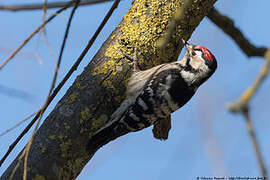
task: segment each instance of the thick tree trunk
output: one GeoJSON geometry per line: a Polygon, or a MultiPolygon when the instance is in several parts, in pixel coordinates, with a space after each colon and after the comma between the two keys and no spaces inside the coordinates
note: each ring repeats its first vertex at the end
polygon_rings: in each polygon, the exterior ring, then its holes
{"type": "MultiPolygon", "coordinates": [[[[116,134],[110,134],[95,143],[87,150],[86,146],[93,133],[104,125],[104,123],[117,108],[125,97],[124,93],[130,73],[130,67],[119,50],[120,48],[127,54],[133,54],[135,45],[140,53],[139,57],[141,69],[146,69],[155,65],[162,63],[176,60],[182,47],[181,38],[188,39],[200,22],[213,6],[216,0],[193,0],[192,5],[187,8],[183,18],[165,49],[165,53],[161,54],[157,44],[159,38],[162,37],[167,30],[167,26],[176,10],[183,7],[183,0],[136,0],[128,12],[123,19],[121,23],[106,41],[90,63],[78,77],[41,126],[36,134],[29,154],[27,179],[39,178],[42,179],[75,179],[89,160],[101,146],[122,135],[128,133],[125,129],[121,130],[116,134]]],[[[1,179],[9,179],[13,169],[18,161],[18,156],[9,167],[2,176],[1,179]]],[[[22,162],[14,176],[14,179],[22,179],[23,169],[23,164],[22,162]]]]}

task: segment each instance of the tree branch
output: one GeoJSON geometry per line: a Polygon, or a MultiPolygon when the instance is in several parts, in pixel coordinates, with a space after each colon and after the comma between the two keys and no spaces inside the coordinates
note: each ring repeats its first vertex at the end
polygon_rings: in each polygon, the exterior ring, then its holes
{"type": "Polygon", "coordinates": [[[267,172],[265,166],[256,136],[249,114],[249,103],[251,98],[256,92],[261,84],[262,84],[268,73],[270,65],[270,50],[265,47],[257,47],[250,43],[249,41],[237,27],[235,27],[233,20],[226,16],[222,15],[214,8],[212,8],[208,15],[208,18],[228,35],[232,38],[243,52],[249,57],[255,56],[264,57],[266,60],[265,64],[262,69],[260,73],[255,81],[242,95],[239,99],[228,105],[228,110],[234,113],[241,113],[245,118],[251,140],[256,153],[256,155],[261,172],[264,177],[267,177],[267,172]]]}
{"type": "MultiPolygon", "coordinates": [[[[115,134],[107,133],[101,140],[97,138],[97,144],[93,143],[91,149],[85,150],[89,140],[96,131],[103,126],[105,122],[116,109],[124,98],[125,87],[130,74],[130,68],[119,49],[128,54],[133,54],[135,45],[140,51],[140,65],[144,68],[148,68],[161,63],[168,62],[176,60],[182,47],[182,37],[189,38],[194,30],[203,18],[213,6],[216,0],[193,0],[191,6],[189,6],[184,14],[180,24],[172,35],[174,37],[166,46],[166,58],[160,57],[157,44],[158,39],[166,33],[168,24],[172,17],[176,9],[184,7],[181,0],[156,0],[154,4],[151,0],[135,0],[132,6],[121,23],[106,41],[90,63],[78,77],[41,126],[37,132],[29,153],[28,168],[29,166],[28,176],[30,179],[36,177],[48,179],[75,179],[84,166],[101,146],[122,135],[128,133],[125,128],[119,128],[115,134]]],[[[7,179],[19,158],[20,154],[5,172],[1,178],[7,179]]],[[[20,179],[23,169],[21,165],[14,176],[14,179],[20,179]]]]}
{"type": "Polygon", "coordinates": [[[266,61],[254,83],[243,93],[239,99],[229,105],[228,108],[231,112],[238,113],[243,113],[249,110],[248,109],[248,108],[250,100],[257,91],[265,79],[268,74],[270,66],[270,49],[268,49],[265,54],[264,56],[266,60],[266,61]]]}
{"type": "MultiPolygon", "coordinates": [[[[0,10],[13,11],[20,11],[37,10],[42,10],[44,6],[44,3],[39,3],[33,4],[34,3],[27,5],[24,4],[20,5],[8,5],[0,6],[0,10]]],[[[109,2],[113,0],[85,0],[80,2],[79,6],[91,5],[100,3],[109,2]]],[[[61,8],[67,5],[69,3],[67,2],[54,2],[50,3],[47,3],[47,9],[57,8],[61,8]]]]}
{"type": "Polygon", "coordinates": [[[214,8],[213,7],[207,16],[210,20],[226,33],[226,34],[232,38],[239,47],[248,57],[257,56],[264,57],[264,55],[267,49],[266,47],[257,47],[250,43],[249,41],[243,34],[234,24],[233,20],[228,17],[221,14],[214,8]]]}
{"type": "MultiPolygon", "coordinates": [[[[79,65],[87,53],[106,23],[108,23],[107,22],[115,8],[116,8],[119,1],[120,0],[117,0],[113,5],[111,9],[105,17],[101,23],[97,30],[91,38],[87,45],[76,61],[70,69],[63,79],[54,90],[53,92],[48,99],[46,106],[43,107],[45,111],[49,105],[53,100],[58,93],[66,82],[70,77],[73,73],[75,71],[76,71],[79,65]]],[[[37,113],[36,111],[36,115],[32,120],[27,126],[16,139],[9,147],[9,148],[5,154],[0,161],[0,167],[4,162],[11,152],[22,138],[30,129],[40,116],[41,111],[40,109],[37,113]]]]}
{"type": "MultiPolygon", "coordinates": [[[[62,56],[64,51],[70,28],[72,20],[74,16],[74,14],[78,7],[80,0],[77,0],[70,14],[65,32],[61,47],[59,55],[57,64],[55,70],[54,75],[50,88],[49,92],[46,98],[46,100],[39,114],[39,117],[37,121],[29,141],[28,142],[25,149],[24,153],[21,155],[24,156],[24,167],[23,180],[26,180],[27,178],[27,168],[28,168],[27,164],[29,153],[33,140],[35,136],[36,131],[42,118],[45,111],[45,108],[48,103],[50,96],[55,86],[56,81],[59,70],[62,60],[62,56]]],[[[46,2],[45,0],[44,9],[46,9],[46,2]]],[[[45,12],[46,14],[46,11],[45,12]]]]}
{"type": "Polygon", "coordinates": [[[256,137],[256,134],[253,127],[252,122],[249,115],[249,104],[251,97],[255,94],[259,87],[261,85],[268,74],[270,66],[270,49],[268,49],[265,54],[264,56],[266,60],[266,61],[260,73],[255,81],[242,95],[239,99],[229,104],[228,108],[230,112],[236,113],[240,113],[245,117],[247,126],[248,127],[248,131],[250,135],[251,140],[253,144],[258,162],[261,172],[261,174],[265,177],[267,177],[267,171],[265,167],[265,163],[264,163],[259,145],[258,141],[256,137]]]}
{"type": "Polygon", "coordinates": [[[250,118],[249,111],[245,111],[247,112],[243,113],[244,116],[246,121],[247,127],[252,143],[255,150],[255,152],[258,162],[261,172],[262,176],[266,178],[267,176],[268,178],[267,174],[267,171],[265,165],[259,145],[255,132],[252,122],[250,118]]]}
{"type": "Polygon", "coordinates": [[[33,36],[39,32],[44,26],[52,20],[63,11],[67,9],[69,7],[75,2],[76,2],[76,0],[72,0],[70,1],[66,4],[67,5],[57,11],[44,22],[33,31],[19,46],[19,47],[16,48],[4,61],[0,66],[0,70],[2,70],[2,69],[17,53],[31,40],[33,36]]]}

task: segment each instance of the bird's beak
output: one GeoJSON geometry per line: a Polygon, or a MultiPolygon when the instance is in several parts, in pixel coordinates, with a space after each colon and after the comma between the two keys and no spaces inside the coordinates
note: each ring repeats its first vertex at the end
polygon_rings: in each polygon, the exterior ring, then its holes
{"type": "Polygon", "coordinates": [[[185,46],[187,51],[190,52],[191,51],[193,46],[191,45],[186,41],[182,38],[182,41],[185,46]]]}
{"type": "Polygon", "coordinates": [[[182,38],[183,45],[184,44],[186,47],[190,44],[182,38]]]}

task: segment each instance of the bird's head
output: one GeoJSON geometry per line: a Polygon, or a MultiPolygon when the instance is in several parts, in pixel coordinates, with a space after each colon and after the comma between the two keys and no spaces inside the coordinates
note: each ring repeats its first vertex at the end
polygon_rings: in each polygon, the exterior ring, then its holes
{"type": "Polygon", "coordinates": [[[183,42],[186,48],[186,52],[184,57],[181,63],[184,68],[184,70],[190,73],[196,74],[196,77],[201,76],[201,79],[208,79],[215,71],[217,67],[217,62],[215,57],[210,51],[210,50],[202,46],[198,45],[194,45],[190,44],[183,40],[183,42]]]}

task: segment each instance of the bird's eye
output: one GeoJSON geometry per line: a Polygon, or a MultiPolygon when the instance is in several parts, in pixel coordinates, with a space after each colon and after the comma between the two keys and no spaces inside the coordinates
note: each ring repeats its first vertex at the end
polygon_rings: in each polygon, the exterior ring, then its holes
{"type": "Polygon", "coordinates": [[[195,56],[196,54],[196,52],[194,51],[192,51],[192,56],[195,56]]]}

